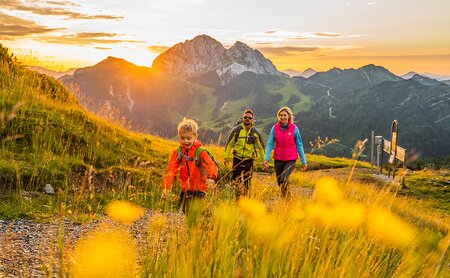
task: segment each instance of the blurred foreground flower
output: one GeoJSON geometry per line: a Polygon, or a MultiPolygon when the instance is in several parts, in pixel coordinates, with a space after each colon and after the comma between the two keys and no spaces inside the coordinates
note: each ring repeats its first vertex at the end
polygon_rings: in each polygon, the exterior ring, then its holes
{"type": "Polygon", "coordinates": [[[369,235],[381,243],[390,244],[396,247],[405,247],[409,246],[414,243],[415,240],[416,230],[411,226],[387,210],[382,208],[374,208],[369,212],[367,225],[369,235]]]}
{"type": "Polygon", "coordinates": [[[326,206],[322,204],[311,204],[307,206],[306,210],[308,218],[319,225],[326,227],[333,227],[343,229],[349,229],[356,228],[362,225],[364,221],[365,214],[365,210],[362,205],[343,201],[332,207],[326,206]]]}
{"type": "Polygon", "coordinates": [[[73,277],[81,277],[85,278],[92,277],[134,277],[136,273],[136,262],[137,252],[136,247],[131,237],[125,232],[120,230],[103,228],[90,234],[85,238],[81,239],[76,243],[74,251],[72,273],[73,277]]]}
{"type": "Polygon", "coordinates": [[[299,202],[295,202],[290,205],[288,217],[289,217],[291,221],[299,221],[304,219],[305,217],[305,212],[303,208],[299,202]]]}
{"type": "Polygon", "coordinates": [[[260,243],[272,243],[276,239],[278,234],[278,230],[281,225],[274,216],[267,216],[257,219],[250,219],[248,223],[249,223],[249,231],[251,234],[251,239],[255,239],[260,243]]]}
{"type": "Polygon", "coordinates": [[[106,213],[112,218],[115,220],[125,223],[130,223],[134,222],[138,219],[143,216],[144,213],[144,209],[138,206],[137,206],[125,201],[114,201],[108,205],[106,209],[106,213]]]}
{"type": "Polygon", "coordinates": [[[250,199],[245,197],[243,197],[239,199],[238,205],[241,212],[245,214],[247,217],[255,219],[263,217],[266,213],[266,208],[265,204],[260,201],[254,199],[250,199]]]}
{"type": "Polygon", "coordinates": [[[331,177],[322,177],[317,181],[314,192],[314,197],[318,202],[328,204],[335,204],[341,201],[343,195],[340,189],[339,189],[337,180],[331,177]]]}
{"type": "Polygon", "coordinates": [[[231,206],[227,204],[219,204],[221,205],[217,206],[214,212],[215,217],[219,222],[222,225],[230,227],[232,225],[238,222],[237,217],[238,216],[237,211],[235,206],[231,206]]]}

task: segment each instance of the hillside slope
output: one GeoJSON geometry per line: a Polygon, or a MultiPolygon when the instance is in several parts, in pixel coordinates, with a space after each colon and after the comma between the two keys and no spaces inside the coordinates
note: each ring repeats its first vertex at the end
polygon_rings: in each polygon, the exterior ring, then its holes
{"type": "Polygon", "coordinates": [[[162,164],[166,161],[168,153],[160,144],[171,146],[172,142],[163,141],[157,137],[129,132],[95,116],[83,109],[75,97],[57,81],[45,75],[27,69],[19,64],[8,50],[0,45],[0,108],[1,118],[0,141],[0,183],[3,189],[12,188],[21,188],[29,190],[39,190],[48,182],[57,187],[65,188],[86,183],[86,177],[93,178],[96,184],[122,185],[126,182],[135,182],[135,185],[141,184],[152,174],[161,175],[162,164]]]}

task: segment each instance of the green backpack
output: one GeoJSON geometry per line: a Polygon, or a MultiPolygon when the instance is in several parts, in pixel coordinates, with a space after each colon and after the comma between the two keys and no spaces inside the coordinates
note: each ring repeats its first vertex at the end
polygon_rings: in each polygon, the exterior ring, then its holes
{"type": "Polygon", "coordinates": [[[202,146],[200,146],[196,151],[194,157],[190,157],[182,153],[182,151],[181,147],[177,147],[177,159],[179,163],[180,167],[182,164],[182,157],[183,157],[188,161],[194,161],[196,166],[200,168],[202,168],[199,157],[200,157],[201,152],[206,151],[207,153],[215,164],[216,164],[218,168],[218,172],[216,181],[220,180],[221,178],[219,177],[220,173],[220,168],[219,164],[215,159],[212,153],[207,149],[202,146]]]}

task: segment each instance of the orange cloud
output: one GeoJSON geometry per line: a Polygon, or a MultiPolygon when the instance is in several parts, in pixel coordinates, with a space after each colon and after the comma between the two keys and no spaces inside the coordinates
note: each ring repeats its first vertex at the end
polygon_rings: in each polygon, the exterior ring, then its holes
{"type": "Polygon", "coordinates": [[[132,40],[114,39],[109,39],[112,37],[121,36],[114,33],[77,33],[79,34],[74,34],[58,36],[47,36],[39,37],[35,38],[35,40],[47,43],[61,44],[74,45],[78,45],[85,46],[83,45],[104,44],[108,44],[131,43],[143,43],[143,41],[132,40]]]}
{"type": "Polygon", "coordinates": [[[260,51],[266,54],[271,55],[284,55],[282,56],[290,55],[294,55],[299,53],[316,51],[320,49],[321,48],[313,46],[311,47],[293,47],[289,46],[287,47],[268,47],[256,48],[260,51]]]}
{"type": "Polygon", "coordinates": [[[0,12],[0,28],[0,39],[10,40],[16,37],[27,36],[37,34],[47,33],[59,30],[62,30],[62,28],[47,28],[49,27],[39,25],[32,21],[23,19],[5,14],[0,12]]]}
{"type": "Polygon", "coordinates": [[[73,5],[68,2],[61,2],[49,1],[45,3],[53,5],[57,5],[60,7],[54,7],[40,6],[34,1],[29,3],[23,3],[22,1],[12,0],[5,0],[0,3],[0,8],[17,11],[21,11],[30,12],[37,15],[42,15],[63,16],[67,19],[77,19],[94,20],[98,19],[115,20],[119,20],[123,19],[123,16],[109,15],[94,15],[84,14],[76,12],[71,11],[66,8],[61,8],[61,6],[68,6],[72,7],[73,5]]]}
{"type": "Polygon", "coordinates": [[[321,37],[341,37],[342,35],[337,33],[323,32],[317,32],[313,33],[314,36],[321,37]]]}

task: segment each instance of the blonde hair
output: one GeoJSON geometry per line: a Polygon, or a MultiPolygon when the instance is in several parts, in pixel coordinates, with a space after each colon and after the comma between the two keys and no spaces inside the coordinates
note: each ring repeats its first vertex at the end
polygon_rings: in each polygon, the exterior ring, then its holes
{"type": "Polygon", "coordinates": [[[178,132],[178,136],[179,135],[183,132],[191,132],[195,135],[199,134],[198,133],[198,125],[195,121],[191,119],[183,118],[183,120],[179,123],[177,128],[178,132]]]}
{"type": "Polygon", "coordinates": [[[289,118],[289,122],[293,124],[294,122],[294,116],[290,108],[285,106],[285,107],[280,108],[277,113],[277,117],[280,122],[280,116],[279,116],[281,112],[285,111],[288,115],[289,118]]]}

